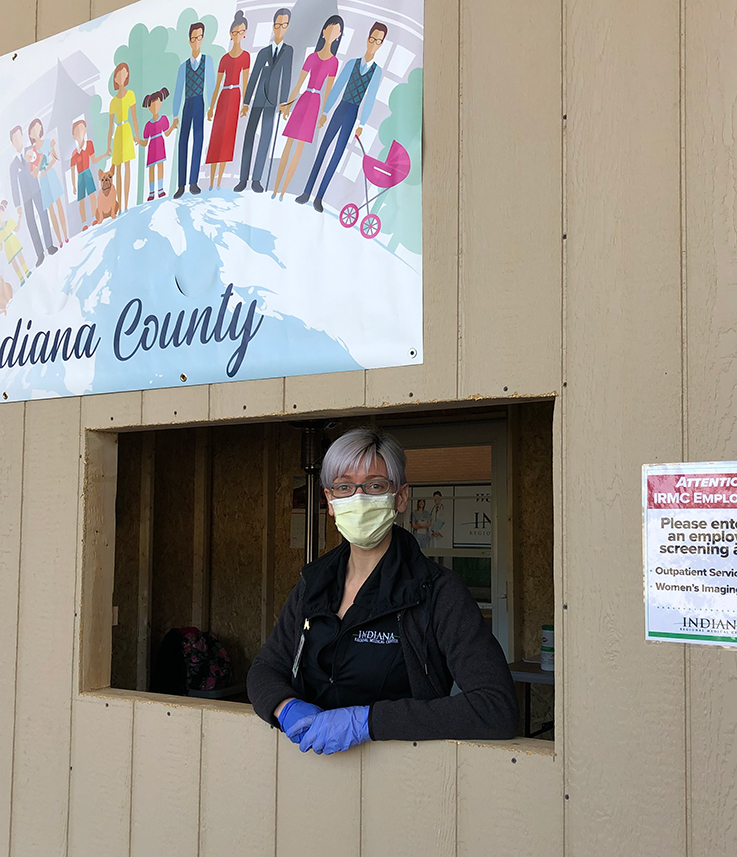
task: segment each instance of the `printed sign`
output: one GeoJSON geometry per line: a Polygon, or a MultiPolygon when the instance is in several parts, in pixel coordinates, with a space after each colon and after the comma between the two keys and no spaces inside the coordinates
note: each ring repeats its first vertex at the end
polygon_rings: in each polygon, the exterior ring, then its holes
{"type": "Polygon", "coordinates": [[[666,640],[724,646],[737,646],[737,462],[710,462],[643,466],[643,477],[646,640],[666,640]]]}
{"type": "Polygon", "coordinates": [[[173,0],[146,0],[0,58],[0,310],[0,402],[402,365],[422,362],[421,168],[423,0],[379,4],[366,0],[300,0],[282,5],[250,0],[213,0],[191,7],[173,0]]]}

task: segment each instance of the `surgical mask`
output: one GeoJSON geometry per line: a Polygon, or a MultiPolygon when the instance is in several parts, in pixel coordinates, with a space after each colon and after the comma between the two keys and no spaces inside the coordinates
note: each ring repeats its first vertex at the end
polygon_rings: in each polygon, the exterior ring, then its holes
{"type": "Polygon", "coordinates": [[[337,529],[350,543],[362,549],[369,550],[378,546],[392,527],[396,516],[395,505],[395,494],[370,495],[358,492],[349,497],[331,500],[337,529]]]}

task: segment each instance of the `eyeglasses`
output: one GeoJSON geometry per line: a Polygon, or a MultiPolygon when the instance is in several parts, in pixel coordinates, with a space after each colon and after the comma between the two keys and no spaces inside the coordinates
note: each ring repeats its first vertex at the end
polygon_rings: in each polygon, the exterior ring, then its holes
{"type": "Polygon", "coordinates": [[[375,478],[359,484],[344,482],[338,482],[330,486],[330,493],[335,498],[344,498],[352,496],[357,492],[358,488],[362,488],[364,493],[370,495],[380,495],[388,493],[392,484],[390,480],[381,478],[375,478]]]}
{"type": "Polygon", "coordinates": [[[289,22],[284,22],[282,23],[274,23],[274,25],[273,25],[275,29],[280,28],[286,29],[289,25],[289,22]]]}
{"type": "Polygon", "coordinates": [[[203,35],[195,36],[194,35],[189,38],[190,43],[203,41],[203,35]]]}
{"type": "Polygon", "coordinates": [[[382,44],[384,40],[383,38],[379,38],[369,37],[368,40],[369,43],[374,44],[380,45],[382,44]]]}

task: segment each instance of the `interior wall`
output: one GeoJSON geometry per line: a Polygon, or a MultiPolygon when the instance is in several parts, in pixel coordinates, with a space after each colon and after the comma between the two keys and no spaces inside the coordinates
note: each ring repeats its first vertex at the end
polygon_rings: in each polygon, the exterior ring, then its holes
{"type": "Polygon", "coordinates": [[[137,685],[138,607],[141,474],[142,434],[133,433],[120,433],[118,440],[118,482],[116,496],[116,517],[115,562],[113,604],[118,609],[118,620],[112,631],[112,648],[111,685],[115,687],[135,689],[137,685]]]}
{"type": "Polygon", "coordinates": [[[226,648],[232,660],[235,680],[242,683],[253,658],[261,646],[261,600],[263,569],[263,545],[265,522],[264,471],[264,452],[265,434],[263,424],[214,428],[212,435],[212,540],[211,567],[210,628],[226,648]]]}

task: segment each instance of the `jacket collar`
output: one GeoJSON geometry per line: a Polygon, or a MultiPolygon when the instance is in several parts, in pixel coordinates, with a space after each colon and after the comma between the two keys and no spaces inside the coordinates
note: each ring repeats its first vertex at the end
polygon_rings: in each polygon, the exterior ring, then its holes
{"type": "MultiPolygon", "coordinates": [[[[389,548],[357,595],[356,602],[366,606],[370,618],[419,604],[426,598],[429,586],[438,572],[437,567],[423,555],[415,538],[411,533],[395,525],[392,530],[392,538],[389,548]]],[[[345,539],[341,545],[303,568],[302,577],[305,585],[304,602],[305,616],[335,613],[334,599],[338,584],[342,593],[346,567],[350,553],[350,545],[345,539]]]]}

